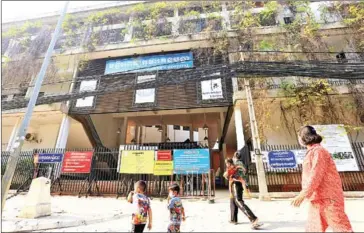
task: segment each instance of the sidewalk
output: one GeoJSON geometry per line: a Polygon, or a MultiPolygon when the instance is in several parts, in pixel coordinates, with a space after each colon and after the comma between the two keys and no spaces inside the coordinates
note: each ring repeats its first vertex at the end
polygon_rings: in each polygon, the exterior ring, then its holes
{"type": "MultiPolygon", "coordinates": [[[[32,226],[46,226],[46,224],[54,225],[55,220],[60,223],[71,220],[80,225],[76,227],[48,230],[50,232],[126,232],[130,230],[130,218],[132,210],[131,205],[124,199],[92,197],[86,198],[81,198],[66,196],[56,196],[52,198],[53,215],[49,217],[33,220],[24,220],[16,219],[15,217],[20,208],[26,196],[19,196],[9,200],[5,208],[3,227],[3,231],[10,230],[10,225],[13,224],[24,226],[26,221],[32,221],[32,226]]],[[[239,211],[239,225],[232,225],[228,223],[229,217],[229,199],[217,197],[214,204],[210,204],[206,201],[196,200],[182,200],[186,210],[187,219],[182,226],[182,232],[233,232],[252,231],[246,217],[239,211]]],[[[255,199],[246,200],[247,204],[265,225],[261,231],[278,232],[303,232],[307,213],[307,205],[304,204],[301,208],[294,208],[290,206],[290,200],[287,199],[283,200],[274,199],[269,202],[262,202],[255,199]]],[[[364,220],[363,215],[364,203],[364,199],[346,199],[346,210],[352,223],[355,232],[364,232],[364,220]]],[[[166,228],[168,224],[168,213],[165,200],[152,199],[153,221],[153,228],[151,232],[166,232],[166,228]]],[[[45,230],[45,228],[41,229],[35,227],[31,230],[45,230]]]]}
{"type": "Polygon", "coordinates": [[[26,219],[18,218],[17,216],[24,204],[25,199],[25,195],[19,195],[8,200],[7,201],[2,217],[2,232],[25,232],[73,227],[98,223],[119,219],[125,216],[118,207],[115,208],[114,200],[109,198],[97,198],[99,201],[93,201],[94,198],[82,198],[62,196],[56,196],[52,197],[52,215],[36,219],[26,219]],[[103,209],[104,207],[106,211],[100,214],[100,209],[103,209]]]}

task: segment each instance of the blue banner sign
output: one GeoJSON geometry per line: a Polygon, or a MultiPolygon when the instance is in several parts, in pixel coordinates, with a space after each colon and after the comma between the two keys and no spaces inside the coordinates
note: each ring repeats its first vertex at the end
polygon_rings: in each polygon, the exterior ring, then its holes
{"type": "Polygon", "coordinates": [[[163,70],[180,69],[189,68],[193,68],[193,57],[192,52],[182,52],[184,53],[179,53],[160,55],[141,56],[136,58],[126,58],[122,59],[110,60],[106,61],[105,74],[109,74],[122,72],[127,73],[144,72],[148,71],[163,70]]]}
{"type": "Polygon", "coordinates": [[[197,174],[208,173],[210,169],[210,157],[209,150],[207,149],[192,149],[182,150],[176,149],[178,150],[173,150],[174,172],[174,174],[197,174]]]}
{"type": "Polygon", "coordinates": [[[270,151],[268,154],[268,159],[270,167],[274,169],[279,169],[296,168],[297,164],[296,160],[295,155],[292,151],[270,151]]]}
{"type": "Polygon", "coordinates": [[[63,154],[59,153],[39,153],[38,156],[38,163],[61,163],[63,159],[63,154]]]}

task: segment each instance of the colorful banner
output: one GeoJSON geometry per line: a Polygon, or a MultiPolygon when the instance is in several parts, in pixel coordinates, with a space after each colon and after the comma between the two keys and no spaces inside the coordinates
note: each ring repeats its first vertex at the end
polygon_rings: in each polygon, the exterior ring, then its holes
{"type": "Polygon", "coordinates": [[[63,165],[62,168],[62,173],[90,173],[92,161],[93,154],[92,150],[87,152],[66,152],[64,155],[63,165]]]}
{"type": "Polygon", "coordinates": [[[120,72],[127,73],[142,72],[160,70],[182,69],[185,68],[193,68],[193,57],[192,52],[185,52],[181,53],[167,54],[160,55],[156,55],[142,56],[134,58],[126,58],[111,60],[106,61],[105,74],[119,73],[120,72]]]}
{"type": "Polygon", "coordinates": [[[155,160],[162,161],[171,161],[172,159],[172,151],[168,150],[163,150],[161,151],[157,151],[157,159],[155,160]]]}
{"type": "MultiPolygon", "coordinates": [[[[61,153],[40,153],[38,154],[37,163],[61,163],[63,159],[63,154],[61,153]]],[[[36,158],[33,159],[36,160],[36,158]]]]}
{"type": "Polygon", "coordinates": [[[178,149],[173,151],[174,171],[175,174],[188,174],[192,173],[197,174],[208,173],[210,169],[210,158],[209,149],[192,149],[180,150],[178,149]]]}
{"type": "Polygon", "coordinates": [[[277,169],[283,169],[292,168],[296,168],[297,166],[295,155],[292,151],[270,151],[268,154],[268,159],[270,168],[277,169]]]}
{"type": "Polygon", "coordinates": [[[154,168],[154,175],[162,176],[163,175],[172,175],[173,173],[173,161],[155,161],[154,168]]]}
{"type": "Polygon", "coordinates": [[[119,173],[130,174],[153,174],[154,168],[154,161],[155,151],[120,151],[121,155],[120,157],[119,155],[119,173]]]}

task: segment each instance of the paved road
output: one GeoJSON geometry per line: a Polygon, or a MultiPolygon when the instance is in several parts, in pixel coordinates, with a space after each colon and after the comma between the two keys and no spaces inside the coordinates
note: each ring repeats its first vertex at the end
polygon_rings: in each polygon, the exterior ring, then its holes
{"type": "MultiPolygon", "coordinates": [[[[182,224],[182,232],[247,232],[252,231],[246,217],[241,213],[239,213],[239,225],[232,225],[228,223],[229,217],[229,199],[218,199],[215,204],[210,204],[205,201],[192,201],[184,200],[184,205],[186,210],[187,220],[182,224]]],[[[298,209],[290,206],[290,200],[275,200],[268,202],[261,202],[255,199],[245,201],[253,211],[265,224],[261,231],[274,232],[303,232],[304,228],[307,211],[307,204],[298,209]]],[[[109,211],[114,211],[118,209],[126,215],[118,220],[78,227],[53,230],[49,230],[49,232],[124,232],[130,231],[130,217],[131,207],[123,198],[122,200],[99,198],[79,199],[72,197],[58,197],[58,200],[69,205],[74,205],[76,209],[78,204],[86,211],[99,212],[100,215],[109,211]]],[[[348,199],[346,202],[346,210],[352,223],[355,232],[364,232],[364,199],[348,199]]],[[[152,200],[153,217],[153,228],[151,232],[166,232],[166,228],[168,224],[168,213],[166,207],[166,201],[152,200]]]]}

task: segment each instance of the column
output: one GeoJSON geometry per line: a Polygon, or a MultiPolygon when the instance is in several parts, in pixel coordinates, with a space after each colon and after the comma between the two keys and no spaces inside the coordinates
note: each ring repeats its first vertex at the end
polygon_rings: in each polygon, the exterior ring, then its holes
{"type": "Polygon", "coordinates": [[[194,134],[193,125],[194,124],[190,125],[190,136],[189,137],[191,142],[194,142],[194,134]]]}
{"type": "Polygon", "coordinates": [[[63,114],[63,116],[57,139],[57,141],[55,147],[55,148],[60,149],[65,149],[66,147],[67,142],[70,128],[70,117],[65,114],[63,114]]]}
{"type": "Polygon", "coordinates": [[[124,117],[123,125],[121,130],[120,137],[120,143],[121,145],[125,145],[126,143],[127,132],[128,122],[128,118],[126,117],[124,117]]]}
{"type": "Polygon", "coordinates": [[[134,139],[137,145],[138,144],[140,143],[139,140],[139,128],[140,126],[139,125],[135,125],[134,132],[134,139]]]}
{"type": "Polygon", "coordinates": [[[20,125],[22,117],[21,119],[21,117],[17,117],[19,118],[17,119],[10,136],[7,147],[6,151],[10,151],[14,142],[20,125]]]}
{"type": "Polygon", "coordinates": [[[237,142],[237,150],[238,150],[242,149],[245,145],[245,141],[243,128],[243,124],[241,110],[239,102],[237,102],[234,108],[234,113],[235,123],[237,142]]]}
{"type": "Polygon", "coordinates": [[[162,143],[166,141],[166,135],[167,129],[167,125],[162,125],[161,140],[162,143]]]}
{"type": "Polygon", "coordinates": [[[143,143],[142,139],[143,141],[143,130],[144,126],[140,126],[139,129],[139,143],[142,144],[143,143]]]}
{"type": "MultiPolygon", "coordinates": [[[[225,141],[222,145],[222,151],[220,153],[220,164],[221,174],[223,174],[225,170],[225,160],[227,157],[227,150],[225,141]]],[[[222,112],[220,112],[220,118],[218,122],[218,128],[219,134],[218,132],[219,137],[219,141],[220,141],[223,133],[224,123],[224,118],[225,120],[224,113],[222,112]]]]}

